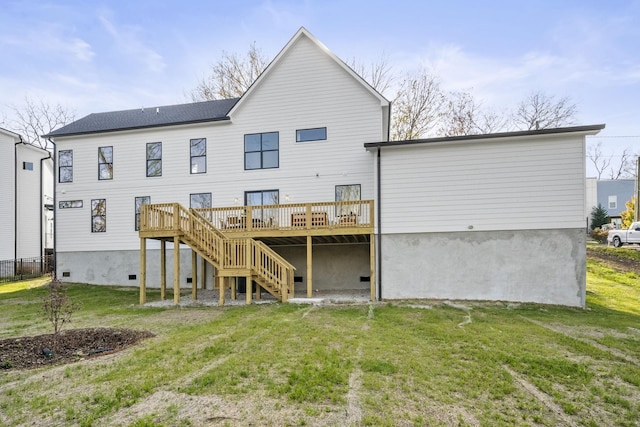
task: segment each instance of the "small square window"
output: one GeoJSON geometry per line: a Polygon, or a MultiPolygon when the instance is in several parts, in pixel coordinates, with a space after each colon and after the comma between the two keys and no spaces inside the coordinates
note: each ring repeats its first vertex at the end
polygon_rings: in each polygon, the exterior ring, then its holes
{"type": "Polygon", "coordinates": [[[33,163],[31,162],[23,162],[23,168],[24,170],[28,170],[33,171],[33,163]]]}
{"type": "Polygon", "coordinates": [[[245,166],[245,170],[279,168],[279,132],[268,132],[270,133],[248,134],[244,135],[245,166]]]}

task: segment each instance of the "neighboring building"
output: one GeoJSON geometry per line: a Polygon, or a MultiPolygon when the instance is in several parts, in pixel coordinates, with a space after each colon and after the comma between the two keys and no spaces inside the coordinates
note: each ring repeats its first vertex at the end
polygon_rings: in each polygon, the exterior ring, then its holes
{"type": "Polygon", "coordinates": [[[0,260],[10,260],[23,258],[40,257],[53,248],[53,161],[48,151],[23,142],[21,136],[13,132],[0,128],[0,180],[3,184],[0,188],[0,195],[3,201],[0,207],[0,260]]]}
{"type": "Polygon", "coordinates": [[[611,220],[610,222],[620,228],[622,223],[621,213],[626,211],[626,202],[630,201],[635,194],[636,184],[635,179],[618,179],[616,180],[599,180],[597,183],[597,204],[601,204],[607,211],[611,220]]]}
{"type": "Polygon", "coordinates": [[[236,266],[259,253],[260,268],[280,262],[295,266],[296,292],[311,296],[322,290],[356,290],[371,293],[372,298],[446,298],[524,301],[582,306],[585,300],[584,171],[584,138],[601,130],[603,125],[466,137],[388,142],[390,103],[304,29],[299,30],[242,98],[93,114],[50,133],[58,149],[57,222],[58,275],[62,280],[101,284],[166,286],[166,273],[174,275],[174,287],[211,283],[214,269],[221,286],[228,277],[245,277],[274,292],[264,276],[236,266]],[[166,255],[167,241],[174,249],[166,255]]]}

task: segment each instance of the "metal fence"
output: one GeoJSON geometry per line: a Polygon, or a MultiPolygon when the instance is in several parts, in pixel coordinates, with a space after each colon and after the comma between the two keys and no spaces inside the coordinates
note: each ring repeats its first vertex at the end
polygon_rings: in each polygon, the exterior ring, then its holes
{"type": "Polygon", "coordinates": [[[40,257],[23,258],[12,260],[0,260],[0,283],[16,281],[43,276],[43,275],[52,273],[54,266],[54,260],[53,255],[47,255],[40,257]]]}

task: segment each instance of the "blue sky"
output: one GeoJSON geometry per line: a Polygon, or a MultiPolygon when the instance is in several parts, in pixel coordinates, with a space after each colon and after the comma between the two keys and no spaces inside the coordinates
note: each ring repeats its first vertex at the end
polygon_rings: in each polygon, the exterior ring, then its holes
{"type": "Polygon", "coordinates": [[[147,1],[4,1],[0,13],[0,51],[3,59],[0,71],[0,114],[10,119],[8,104],[20,104],[26,96],[62,104],[76,111],[78,117],[94,112],[188,102],[187,94],[223,51],[244,53],[253,41],[271,59],[303,25],[339,57],[370,62],[385,52],[398,75],[423,65],[438,74],[446,90],[470,90],[484,105],[499,111],[511,108],[535,89],[558,97],[569,96],[578,106],[578,124],[607,123],[599,139],[610,153],[628,145],[640,152],[640,1],[545,0],[525,2],[503,1],[378,1],[320,0],[298,1],[147,1]]]}

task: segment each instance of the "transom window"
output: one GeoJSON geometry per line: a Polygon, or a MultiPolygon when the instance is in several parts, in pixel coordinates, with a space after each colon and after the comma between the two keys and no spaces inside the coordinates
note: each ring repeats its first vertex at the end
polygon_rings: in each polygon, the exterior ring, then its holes
{"type": "Polygon", "coordinates": [[[246,134],[244,138],[245,162],[245,170],[279,168],[279,132],[270,132],[268,133],[246,134]]]}
{"type": "Polygon", "coordinates": [[[59,168],[58,178],[60,183],[73,182],[73,150],[59,150],[58,160],[59,168]]]}
{"type": "Polygon", "coordinates": [[[162,175],[162,142],[155,142],[153,143],[146,143],[146,177],[156,177],[162,175]]]}
{"type": "Polygon", "coordinates": [[[302,129],[296,131],[296,142],[301,142],[321,140],[327,140],[327,134],[326,127],[322,127],[320,128],[302,129]]]}
{"type": "Polygon", "coordinates": [[[92,232],[106,232],[106,199],[91,199],[91,206],[92,232]]]}
{"type": "Polygon", "coordinates": [[[190,153],[191,161],[190,165],[191,174],[206,173],[206,138],[201,138],[197,139],[190,139],[190,153]]]}
{"type": "Polygon", "coordinates": [[[99,169],[99,180],[109,180],[113,179],[113,147],[110,146],[106,147],[99,147],[98,151],[99,169]]]}
{"type": "Polygon", "coordinates": [[[140,197],[135,197],[135,219],[134,217],[135,225],[135,231],[139,231],[140,217],[140,213],[142,205],[149,204],[151,203],[150,198],[150,196],[144,196],[140,197]]]}
{"type": "Polygon", "coordinates": [[[59,204],[59,208],[61,209],[78,208],[82,208],[83,206],[83,201],[81,200],[72,200],[68,201],[60,201],[59,204]]]}

